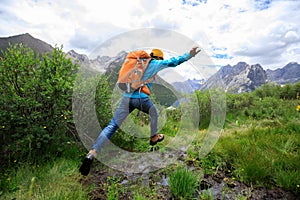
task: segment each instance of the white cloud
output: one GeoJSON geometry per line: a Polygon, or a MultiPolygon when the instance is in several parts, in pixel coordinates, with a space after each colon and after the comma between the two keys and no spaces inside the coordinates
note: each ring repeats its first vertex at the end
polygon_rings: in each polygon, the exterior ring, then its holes
{"type": "Polygon", "coordinates": [[[149,1],[143,0],[124,0],[120,1],[114,0],[107,1],[101,0],[77,0],[72,1],[62,0],[33,0],[13,1],[1,0],[0,5],[0,31],[1,37],[19,34],[27,32],[36,37],[52,45],[63,45],[66,51],[73,49],[78,52],[87,54],[103,42],[125,31],[130,31],[135,29],[152,27],[173,30],[190,38],[200,44],[216,65],[235,64],[240,61],[244,61],[250,64],[260,63],[265,68],[271,68],[282,67],[290,61],[300,62],[299,48],[300,44],[299,28],[300,22],[300,1],[270,0],[242,0],[238,1],[226,0],[153,0],[149,1]]]}

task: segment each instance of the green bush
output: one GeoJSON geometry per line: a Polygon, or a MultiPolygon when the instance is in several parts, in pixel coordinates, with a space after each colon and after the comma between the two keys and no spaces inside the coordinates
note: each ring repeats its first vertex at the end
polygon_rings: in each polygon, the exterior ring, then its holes
{"type": "Polygon", "coordinates": [[[201,91],[197,92],[196,93],[199,105],[200,123],[200,128],[206,128],[209,126],[211,115],[211,101],[209,91],[201,91]]]}
{"type": "Polygon", "coordinates": [[[254,91],[255,95],[259,97],[260,98],[270,97],[274,97],[284,99],[295,99],[299,98],[300,90],[300,82],[298,82],[294,84],[287,84],[283,86],[278,85],[273,83],[267,83],[258,88],[254,91]]]}
{"type": "Polygon", "coordinates": [[[0,120],[1,128],[0,132],[2,152],[6,157],[10,157],[14,160],[18,158],[22,159],[26,158],[33,161],[36,155],[46,155],[51,156],[59,154],[63,150],[61,144],[68,136],[69,125],[72,124],[71,106],[73,82],[77,66],[72,63],[70,59],[67,59],[61,48],[55,48],[51,54],[38,55],[34,56],[34,51],[20,44],[9,47],[4,53],[0,63],[0,75],[1,105],[0,120]]]}

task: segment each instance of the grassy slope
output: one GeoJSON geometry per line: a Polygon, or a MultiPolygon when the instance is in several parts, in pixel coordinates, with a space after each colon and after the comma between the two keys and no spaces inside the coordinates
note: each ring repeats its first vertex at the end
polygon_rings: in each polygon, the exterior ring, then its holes
{"type": "MultiPolygon", "coordinates": [[[[245,116],[245,110],[246,108],[235,113],[230,113],[227,117],[225,129],[216,145],[209,155],[204,158],[199,158],[199,148],[201,144],[202,137],[196,138],[192,146],[188,151],[188,155],[186,162],[192,164],[207,173],[214,174],[218,170],[230,172],[230,176],[246,183],[266,187],[279,186],[299,194],[299,186],[300,168],[299,164],[300,158],[300,127],[300,113],[295,109],[299,102],[296,100],[281,100],[276,103],[276,111],[273,110],[273,116],[267,113],[269,117],[263,117],[262,112],[260,119],[259,114],[265,106],[263,103],[254,104],[251,109],[252,114],[245,116]]],[[[84,187],[80,182],[80,176],[78,172],[78,166],[80,163],[79,149],[74,150],[70,149],[69,155],[40,165],[16,164],[20,167],[13,167],[3,175],[1,186],[5,186],[5,193],[1,192],[1,198],[6,199],[87,199],[91,188],[84,187]]],[[[275,109],[271,106],[268,110],[275,109]]]]}

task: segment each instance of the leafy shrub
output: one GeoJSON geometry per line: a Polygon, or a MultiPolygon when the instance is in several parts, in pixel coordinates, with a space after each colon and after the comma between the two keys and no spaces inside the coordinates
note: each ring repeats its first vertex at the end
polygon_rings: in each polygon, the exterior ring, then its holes
{"type": "Polygon", "coordinates": [[[70,59],[67,59],[61,48],[54,48],[52,54],[44,54],[40,60],[39,54],[35,56],[32,50],[20,44],[14,46],[10,46],[3,54],[0,64],[0,78],[1,102],[0,123],[1,125],[0,134],[3,144],[1,144],[2,150],[6,156],[33,159],[37,155],[41,155],[52,154],[56,155],[62,151],[61,143],[67,135],[68,131],[68,125],[72,123],[71,109],[72,91],[74,76],[78,66],[73,64],[70,59]]]}
{"type": "Polygon", "coordinates": [[[209,126],[211,114],[211,104],[210,95],[208,91],[200,92],[201,91],[197,92],[196,91],[197,99],[198,97],[200,119],[200,128],[207,128],[209,126]]]}
{"type": "Polygon", "coordinates": [[[97,85],[96,92],[96,99],[95,99],[97,115],[101,127],[102,127],[109,123],[113,115],[112,116],[111,105],[111,98],[112,94],[106,77],[102,75],[98,75],[100,76],[99,81],[97,85]]]}
{"type": "Polygon", "coordinates": [[[258,88],[254,91],[255,95],[259,97],[260,98],[270,97],[274,97],[284,99],[295,99],[299,98],[300,90],[300,82],[298,82],[294,84],[287,84],[283,86],[277,85],[273,83],[267,83],[258,88]]]}

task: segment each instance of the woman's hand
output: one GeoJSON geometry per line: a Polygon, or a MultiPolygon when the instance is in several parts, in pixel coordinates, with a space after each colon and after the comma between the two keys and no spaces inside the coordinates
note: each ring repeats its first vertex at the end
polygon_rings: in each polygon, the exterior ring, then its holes
{"type": "Polygon", "coordinates": [[[198,49],[199,47],[194,47],[190,50],[190,55],[191,55],[191,57],[193,57],[196,55],[201,51],[201,49],[198,49]],[[197,49],[198,49],[198,50],[197,49]]]}

